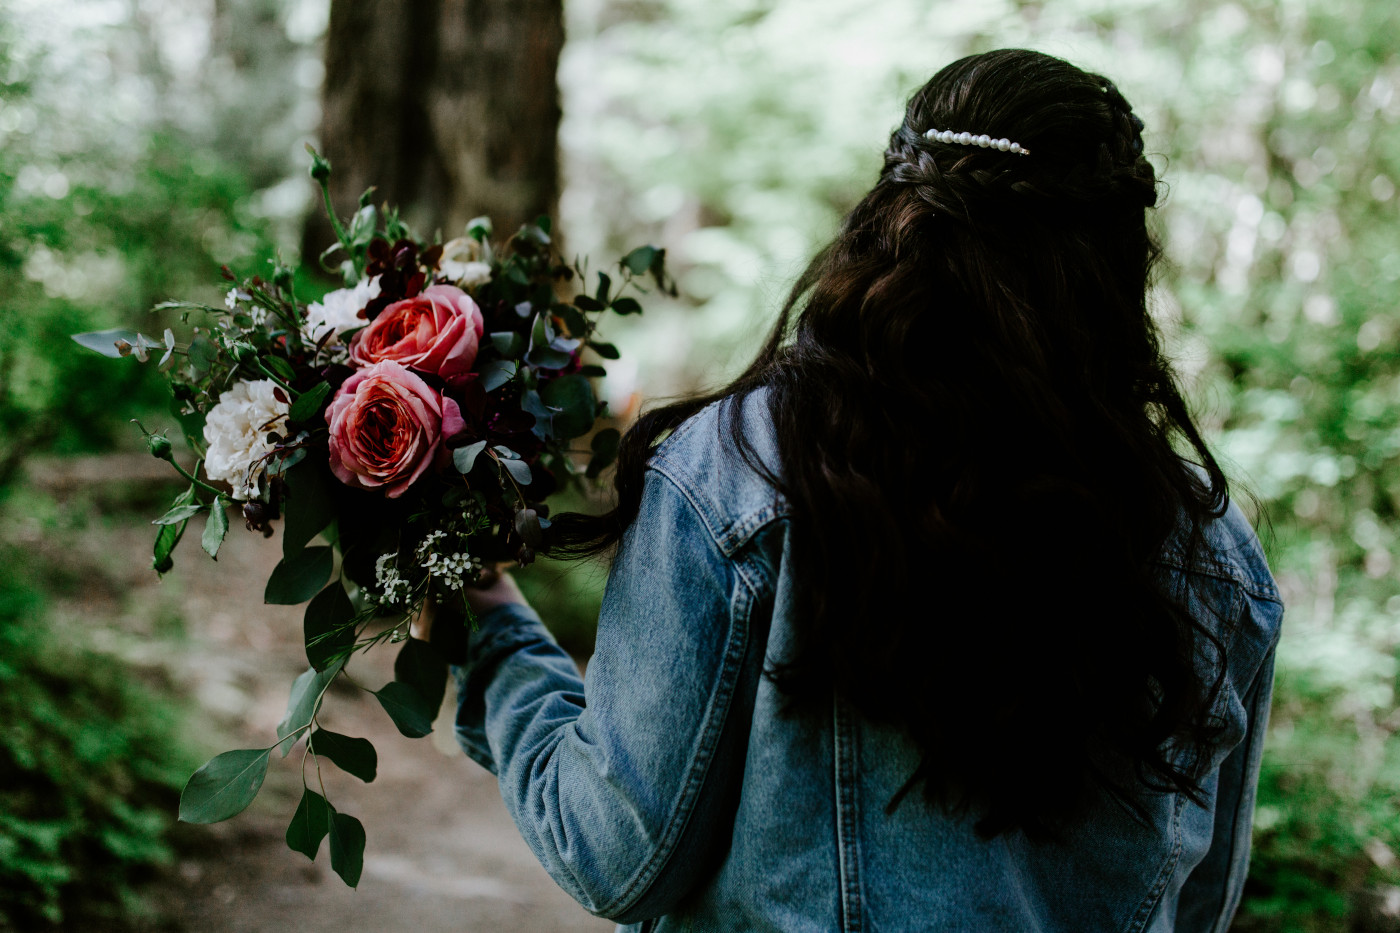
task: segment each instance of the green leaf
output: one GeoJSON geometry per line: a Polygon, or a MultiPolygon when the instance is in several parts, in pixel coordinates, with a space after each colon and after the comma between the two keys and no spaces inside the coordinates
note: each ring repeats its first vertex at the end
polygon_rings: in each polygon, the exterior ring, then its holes
{"type": "Polygon", "coordinates": [[[291,557],[284,557],[271,574],[265,589],[265,602],[269,604],[296,605],[306,601],[316,594],[328,581],[333,569],[333,558],[332,549],[326,546],[308,547],[291,557]]]}
{"type": "Polygon", "coordinates": [[[425,736],[432,731],[432,724],[437,712],[423,695],[412,687],[396,680],[390,682],[374,694],[401,734],[413,738],[425,736]]]}
{"type": "Polygon", "coordinates": [[[550,440],[554,435],[553,420],[555,412],[544,405],[537,390],[531,389],[522,393],[520,402],[522,409],[535,417],[535,424],[532,428],[532,432],[542,440],[550,440]]]}
{"type": "Polygon", "coordinates": [[[602,304],[608,304],[611,286],[611,278],[605,273],[600,272],[598,288],[595,294],[595,299],[602,304]]]}
{"type": "Polygon", "coordinates": [[[453,454],[453,463],[455,468],[464,475],[470,472],[480,454],[485,448],[487,444],[487,440],[481,440],[465,447],[454,449],[453,454]]]}
{"type": "Polygon", "coordinates": [[[315,670],[324,670],[335,658],[344,656],[354,644],[356,611],[340,580],[334,580],[310,601],[304,615],[304,639],[307,658],[315,670]]]}
{"type": "Polygon", "coordinates": [[[657,248],[650,246],[642,246],[631,251],[621,260],[621,264],[634,275],[641,275],[646,273],[653,265],[659,252],[657,248]]]}
{"type": "Polygon", "coordinates": [[[176,505],[151,523],[157,525],[172,525],[182,522],[208,507],[200,503],[186,503],[184,504],[176,505]]]}
{"type": "Polygon", "coordinates": [[[256,796],[264,780],[271,752],[271,748],[235,750],[223,753],[210,760],[189,779],[181,795],[179,806],[179,820],[191,823],[214,823],[230,818],[245,809],[256,796]]]}
{"type": "Polygon", "coordinates": [[[591,330],[588,321],[578,309],[569,305],[557,305],[554,312],[561,320],[571,336],[581,338],[587,335],[591,330]]]}
{"type": "Polygon", "coordinates": [[[610,343],[592,341],[587,345],[590,347],[604,359],[613,360],[620,358],[620,352],[616,346],[610,343]]]}
{"type": "Polygon", "coordinates": [[[215,343],[202,334],[196,334],[192,340],[187,352],[190,367],[197,377],[202,377],[207,374],[219,356],[219,349],[215,343]]]}
{"type": "Polygon", "coordinates": [[[492,224],[490,218],[486,216],[480,216],[468,221],[466,228],[467,236],[468,236],[480,242],[490,237],[492,230],[492,224]]]}
{"type": "Polygon", "coordinates": [[[286,757],[294,743],[281,743],[286,738],[310,725],[319,707],[320,700],[325,689],[344,665],[344,659],[338,659],[321,672],[311,668],[298,676],[294,682],[290,693],[287,713],[277,727],[277,735],[282,746],[282,757],[286,757]]]}
{"type": "Polygon", "coordinates": [[[291,850],[301,852],[314,862],[321,840],[330,832],[334,810],[324,797],[308,788],[304,788],[303,796],[286,831],[286,843],[291,850]]]}
{"type": "Polygon", "coordinates": [[[283,539],[282,543],[284,559],[295,556],[335,519],[335,506],[329,473],[324,463],[306,460],[289,469],[286,474],[288,493],[284,509],[283,539]]]}
{"type": "MultiPolygon", "coordinates": [[[[161,526],[154,543],[152,567],[160,574],[168,572],[172,565],[171,556],[184,532],[187,521],[161,526]]],[[[195,503],[195,487],[191,486],[174,499],[172,510],[195,503]]]]}
{"type": "Polygon", "coordinates": [[[315,754],[326,757],[342,770],[368,783],[375,779],[377,771],[377,754],[372,744],[366,739],[346,736],[323,729],[316,729],[310,737],[310,744],[315,754]]]}
{"type": "Polygon", "coordinates": [[[490,392],[506,384],[516,376],[518,366],[516,362],[509,360],[497,360],[487,363],[481,370],[480,382],[484,391],[490,392]]]}
{"type": "Polygon", "coordinates": [[[585,295],[577,295],[573,301],[573,305],[581,311],[592,312],[601,311],[605,306],[601,300],[585,295]]]}
{"type": "Polygon", "coordinates": [[[271,354],[259,357],[263,363],[285,381],[290,382],[296,379],[296,372],[287,360],[278,355],[271,354]]]}
{"type": "Polygon", "coordinates": [[[596,399],[591,385],[586,378],[578,374],[569,374],[550,381],[540,392],[543,403],[551,408],[559,409],[553,420],[553,427],[557,438],[565,440],[585,434],[592,426],[596,413],[596,399]]]}
{"type": "Polygon", "coordinates": [[[366,836],[362,824],[355,818],[346,814],[333,813],[330,830],[330,852],[332,868],[350,888],[356,888],[362,872],[366,836]]]}
{"type": "Polygon", "coordinates": [[[585,364],[578,369],[578,373],[586,377],[598,378],[606,375],[606,371],[602,366],[594,364],[585,364]]]}
{"type": "Polygon", "coordinates": [[[314,419],[331,388],[328,382],[322,381],[300,395],[290,407],[288,417],[289,421],[296,422],[302,422],[314,419]]]}
{"type": "Polygon", "coordinates": [[[354,216],[350,224],[349,237],[352,244],[360,245],[368,243],[373,237],[377,223],[377,212],[373,205],[367,204],[359,209],[354,216]]]}
{"type": "Polygon", "coordinates": [[[501,462],[507,472],[517,484],[524,486],[529,484],[532,480],[531,470],[528,464],[522,460],[516,459],[503,459],[501,462]]]}
{"type": "Polygon", "coordinates": [[[501,356],[508,358],[517,358],[525,348],[525,336],[515,331],[503,331],[501,332],[494,332],[489,335],[493,346],[501,356]]]}
{"type": "Polygon", "coordinates": [[[110,358],[119,358],[130,355],[135,348],[150,349],[162,347],[161,341],[138,332],[125,329],[110,329],[101,331],[83,333],[72,335],[73,340],[83,346],[110,358]],[[126,345],[125,352],[119,347],[119,343],[126,345]]]}
{"type": "Polygon", "coordinates": [[[617,299],[612,303],[611,308],[614,312],[621,315],[636,314],[642,312],[642,307],[636,299],[631,297],[622,297],[617,299]]]}
{"type": "Polygon", "coordinates": [[[227,513],[228,499],[218,496],[211,508],[207,518],[204,532],[201,541],[201,546],[211,558],[217,559],[217,555],[221,545],[229,529],[229,521],[227,513]]]}
{"type": "Polygon", "coordinates": [[[606,428],[597,432],[593,437],[590,445],[593,452],[585,474],[590,478],[595,478],[615,460],[619,451],[620,439],[620,432],[614,428],[606,428]]]}
{"type": "Polygon", "coordinates": [[[409,685],[423,697],[425,704],[433,710],[434,717],[443,703],[448,675],[447,663],[440,651],[428,642],[410,637],[403,645],[396,657],[394,667],[396,681],[409,685]]]}

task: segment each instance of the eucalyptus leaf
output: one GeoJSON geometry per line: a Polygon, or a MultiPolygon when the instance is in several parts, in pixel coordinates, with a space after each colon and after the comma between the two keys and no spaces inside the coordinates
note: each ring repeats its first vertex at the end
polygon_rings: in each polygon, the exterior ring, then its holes
{"type": "Polygon", "coordinates": [[[641,313],[642,307],[636,299],[631,297],[620,297],[611,304],[611,309],[616,313],[622,315],[641,313]]]}
{"type": "Polygon", "coordinates": [[[181,795],[179,806],[179,820],[191,823],[214,823],[230,818],[245,809],[257,795],[265,777],[271,752],[271,748],[228,751],[216,756],[199,769],[188,781],[181,795]]]}
{"type": "Polygon", "coordinates": [[[519,459],[503,459],[501,462],[507,472],[517,484],[523,486],[532,483],[532,474],[528,463],[519,459]]]}
{"type": "Polygon", "coordinates": [[[396,680],[388,683],[374,694],[400,732],[407,737],[414,738],[425,736],[432,731],[432,723],[438,712],[422,694],[412,687],[396,680]]]}
{"type": "Polygon", "coordinates": [[[310,601],[304,615],[304,639],[307,658],[314,670],[323,670],[337,658],[345,655],[355,642],[355,630],[356,610],[340,580],[334,580],[310,601]]]}
{"type": "Polygon", "coordinates": [[[305,855],[314,861],[321,842],[330,831],[334,810],[324,797],[308,788],[304,788],[303,796],[286,831],[285,840],[289,848],[305,855]]]}
{"type": "Polygon", "coordinates": [[[342,770],[367,783],[375,779],[377,772],[377,754],[371,742],[365,739],[347,736],[323,729],[316,729],[311,735],[309,741],[312,749],[316,755],[325,757],[342,770]]]}
{"type": "Polygon", "coordinates": [[[407,684],[421,695],[427,707],[432,707],[435,716],[444,699],[448,674],[447,662],[440,651],[429,642],[410,637],[403,644],[394,662],[395,681],[407,684]]]}
{"type": "Polygon", "coordinates": [[[334,521],[336,514],[330,475],[324,463],[307,460],[297,464],[287,471],[288,496],[284,508],[282,547],[284,558],[294,557],[318,534],[334,521]]]}
{"type": "Polygon", "coordinates": [[[520,403],[523,410],[534,416],[535,423],[532,429],[533,433],[542,440],[548,440],[552,438],[554,433],[553,424],[554,411],[544,405],[537,390],[531,389],[522,393],[520,403]]]}
{"type": "Polygon", "coordinates": [[[362,872],[366,835],[362,824],[355,818],[346,814],[333,813],[330,830],[330,852],[332,868],[350,888],[356,888],[362,872]]]}
{"type": "Polygon", "coordinates": [[[284,557],[271,574],[265,589],[265,602],[269,604],[296,605],[306,601],[320,591],[330,577],[333,567],[333,555],[330,546],[309,547],[290,557],[284,557]]]}
{"type": "Polygon", "coordinates": [[[453,451],[453,463],[455,468],[464,475],[470,473],[478,457],[488,444],[485,439],[453,451]]]}
{"type": "Polygon", "coordinates": [[[526,362],[532,365],[547,369],[562,369],[568,366],[573,357],[570,353],[557,350],[549,346],[538,346],[533,348],[527,353],[526,362]]]}
{"type": "Polygon", "coordinates": [[[605,273],[600,272],[598,288],[595,294],[595,299],[602,304],[608,304],[611,286],[611,278],[605,273]]]}
{"type": "Polygon", "coordinates": [[[481,369],[480,381],[484,391],[491,392],[507,383],[516,376],[518,368],[517,363],[511,360],[496,360],[488,363],[481,369]]]}
{"type": "Polygon", "coordinates": [[[344,665],[344,658],[335,661],[322,671],[311,668],[299,675],[294,682],[290,693],[287,713],[277,727],[277,733],[282,749],[282,756],[286,757],[295,742],[288,743],[281,741],[310,725],[319,707],[320,700],[327,686],[344,665]]]}
{"type": "Polygon", "coordinates": [[[572,300],[575,307],[582,311],[593,312],[604,310],[605,304],[600,300],[587,295],[578,295],[572,300]]]}
{"type": "Polygon", "coordinates": [[[620,352],[614,344],[597,341],[589,341],[588,346],[605,359],[612,360],[620,359],[620,352]]]}
{"type": "Polygon", "coordinates": [[[525,348],[525,339],[523,335],[514,331],[502,331],[489,334],[492,345],[503,358],[514,358],[519,356],[525,348]]]}
{"type": "Polygon", "coordinates": [[[568,374],[551,381],[539,392],[544,405],[558,410],[553,419],[553,425],[557,438],[564,440],[583,435],[591,428],[597,411],[596,398],[588,379],[578,374],[568,374]]]}

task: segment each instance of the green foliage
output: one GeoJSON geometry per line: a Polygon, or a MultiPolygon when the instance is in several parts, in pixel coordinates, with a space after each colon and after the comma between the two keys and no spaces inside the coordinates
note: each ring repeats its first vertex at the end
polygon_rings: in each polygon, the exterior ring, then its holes
{"type": "Polygon", "coordinates": [[[128,916],[138,903],[135,886],[172,857],[167,841],[176,790],[188,766],[187,753],[177,741],[172,709],[135,685],[110,660],[56,644],[45,629],[43,601],[18,578],[21,556],[8,547],[0,557],[0,776],[0,921],[0,927],[33,930],[64,922],[92,928],[128,916]]]}

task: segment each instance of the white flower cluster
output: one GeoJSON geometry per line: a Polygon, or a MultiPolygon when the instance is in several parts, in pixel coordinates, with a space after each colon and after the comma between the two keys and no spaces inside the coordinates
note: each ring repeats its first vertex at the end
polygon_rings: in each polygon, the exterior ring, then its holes
{"type": "MultiPolygon", "coordinates": [[[[250,301],[252,296],[248,293],[236,288],[229,290],[225,298],[226,307],[231,311],[237,311],[239,301],[250,301]]],[[[266,323],[269,312],[264,307],[253,305],[248,308],[247,313],[253,324],[260,327],[266,323]]]]}
{"type": "Polygon", "coordinates": [[[376,581],[381,592],[381,601],[385,603],[396,603],[401,604],[407,601],[410,593],[410,584],[400,574],[395,564],[397,555],[390,552],[379,557],[376,562],[376,581]]]}
{"type": "Polygon", "coordinates": [[[266,440],[268,433],[283,430],[290,405],[276,398],[272,380],[239,381],[222,395],[207,415],[203,433],[208,446],[204,469],[211,479],[228,483],[233,489],[233,499],[246,500],[257,498],[259,481],[264,468],[264,458],[274,446],[266,440]]]}
{"type": "Polygon", "coordinates": [[[380,295],[379,276],[361,281],[352,288],[333,291],[324,296],[320,302],[314,302],[307,307],[307,319],[302,326],[303,338],[311,344],[316,344],[329,333],[334,335],[327,345],[334,345],[338,340],[338,335],[345,331],[366,325],[368,321],[358,315],[369,302],[380,295]]]}
{"type": "Polygon", "coordinates": [[[461,589],[465,583],[478,577],[483,566],[481,561],[468,553],[460,551],[446,554],[434,550],[435,546],[446,539],[446,533],[438,529],[427,535],[416,550],[416,556],[421,567],[438,580],[449,590],[455,591],[461,589]]]}

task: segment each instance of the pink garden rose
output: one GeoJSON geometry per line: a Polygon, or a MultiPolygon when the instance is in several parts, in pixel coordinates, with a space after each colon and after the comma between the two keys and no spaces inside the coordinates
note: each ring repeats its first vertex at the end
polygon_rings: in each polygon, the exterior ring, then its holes
{"type": "Polygon", "coordinates": [[[466,428],[458,404],[397,363],[385,360],[353,374],[341,387],[326,411],[329,433],[330,468],[339,480],[348,485],[366,489],[382,488],[388,498],[397,498],[444,454],[443,439],[466,428]]]}
{"type": "Polygon", "coordinates": [[[351,347],[351,360],[360,367],[391,361],[444,378],[449,384],[458,385],[464,381],[476,358],[484,326],[483,316],[473,299],[460,289],[450,285],[432,285],[417,296],[390,304],[366,327],[354,337],[351,347]]]}

